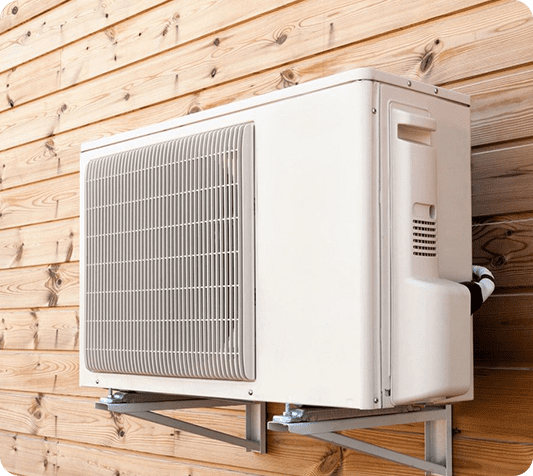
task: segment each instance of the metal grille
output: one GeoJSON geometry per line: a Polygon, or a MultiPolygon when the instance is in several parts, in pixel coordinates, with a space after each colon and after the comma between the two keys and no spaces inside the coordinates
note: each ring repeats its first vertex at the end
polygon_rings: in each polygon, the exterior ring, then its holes
{"type": "Polygon", "coordinates": [[[415,256],[430,257],[437,257],[437,245],[436,222],[432,221],[413,220],[413,253],[415,256]]]}
{"type": "Polygon", "coordinates": [[[241,124],[92,160],[87,166],[85,186],[85,297],[86,365],[90,371],[161,376],[241,380],[254,379],[254,334],[253,277],[253,124],[241,124]]]}

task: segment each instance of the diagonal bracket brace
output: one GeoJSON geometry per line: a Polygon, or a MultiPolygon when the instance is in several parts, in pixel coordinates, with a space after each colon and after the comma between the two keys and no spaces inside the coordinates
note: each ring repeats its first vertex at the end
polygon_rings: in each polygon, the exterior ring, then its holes
{"type": "Polygon", "coordinates": [[[124,392],[113,393],[111,389],[108,397],[103,398],[94,405],[96,409],[128,415],[136,418],[227,443],[245,448],[246,450],[262,454],[266,453],[266,404],[262,402],[254,402],[213,398],[205,398],[160,394],[124,392]],[[163,415],[154,412],[164,410],[176,410],[190,408],[200,408],[226,406],[234,406],[236,405],[246,405],[246,438],[241,438],[163,415]]]}
{"type": "Polygon", "coordinates": [[[320,411],[314,410],[308,413],[313,417],[306,421],[305,410],[288,411],[282,416],[278,416],[268,423],[268,429],[275,431],[289,432],[308,436],[313,438],[414,468],[424,471],[426,475],[452,476],[452,413],[451,404],[444,407],[430,407],[414,409],[402,409],[396,414],[378,414],[372,411],[365,412],[359,411],[356,417],[350,416],[350,410],[346,410],[346,418],[329,419],[327,415],[330,410],[324,410],[325,420],[320,420],[320,411]],[[339,431],[370,428],[410,423],[425,422],[425,460],[394,451],[337,433],[339,431]]]}

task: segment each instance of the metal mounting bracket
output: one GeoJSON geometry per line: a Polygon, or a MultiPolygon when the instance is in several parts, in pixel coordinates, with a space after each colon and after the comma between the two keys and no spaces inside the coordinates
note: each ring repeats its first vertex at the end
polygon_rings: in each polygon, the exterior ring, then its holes
{"type": "Polygon", "coordinates": [[[243,447],[247,450],[262,454],[266,453],[266,404],[262,402],[254,402],[213,398],[203,398],[178,395],[126,392],[114,392],[110,390],[109,395],[95,404],[95,408],[112,412],[124,414],[137,418],[191,433],[243,447]],[[154,412],[164,410],[172,410],[226,406],[235,406],[237,405],[246,405],[246,438],[241,438],[169,417],[154,412]]]}
{"type": "Polygon", "coordinates": [[[391,409],[365,411],[344,409],[328,409],[316,407],[307,407],[293,408],[287,403],[284,415],[276,416],[268,424],[268,429],[275,431],[288,432],[304,435],[350,449],[425,471],[427,475],[452,476],[452,405],[442,406],[420,407],[399,407],[391,409]],[[425,422],[425,460],[387,449],[339,434],[338,431],[372,428],[382,426],[406,424],[416,422],[425,422]]]}

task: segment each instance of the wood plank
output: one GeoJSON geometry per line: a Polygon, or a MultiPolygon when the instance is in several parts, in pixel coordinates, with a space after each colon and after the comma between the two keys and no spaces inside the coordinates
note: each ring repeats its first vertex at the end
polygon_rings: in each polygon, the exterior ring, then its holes
{"type": "Polygon", "coordinates": [[[46,266],[4,270],[0,271],[0,305],[2,309],[51,307],[66,306],[78,306],[79,300],[79,264],[77,262],[59,265],[55,264],[46,266]]]}
{"type": "Polygon", "coordinates": [[[471,95],[472,111],[472,123],[476,125],[472,132],[472,144],[475,145],[514,140],[525,137],[530,137],[533,131],[533,67],[530,65],[491,75],[487,77],[473,79],[452,85],[454,90],[471,95]]]}
{"type": "Polygon", "coordinates": [[[191,2],[182,0],[162,4],[157,8],[149,10],[74,43],[62,49],[49,53],[18,67],[0,74],[0,111],[14,107],[74,84],[113,70],[175,46],[184,43],[263,13],[300,0],[263,0],[243,3],[239,0],[224,0],[217,2],[206,0],[191,2]],[[172,34],[162,33],[169,31],[172,25],[172,34]]]}
{"type": "Polygon", "coordinates": [[[79,213],[79,174],[74,174],[42,182],[37,186],[30,185],[0,192],[0,229],[8,228],[66,218],[77,217],[79,213]]]}
{"type": "MultiPolygon", "coordinates": [[[[49,468],[61,469],[61,474],[73,475],[86,474],[97,476],[108,476],[112,474],[134,474],[138,476],[176,476],[193,474],[197,476],[220,476],[230,474],[238,476],[263,474],[270,475],[274,473],[258,469],[247,470],[239,468],[218,468],[199,465],[189,461],[183,461],[176,458],[148,456],[99,447],[84,447],[74,443],[4,432],[0,432],[0,458],[8,470],[20,472],[27,476],[39,476],[48,474],[49,468]]],[[[299,475],[332,476],[337,474],[378,475],[386,474],[411,475],[421,475],[419,472],[350,451],[336,449],[332,447],[314,467],[301,467],[299,475]]]]}
{"type": "Polygon", "coordinates": [[[508,296],[504,295],[495,295],[490,298],[474,316],[474,350],[475,364],[479,366],[494,367],[502,367],[533,368],[533,312],[533,295],[508,296]]]}
{"type": "Polygon", "coordinates": [[[79,260],[79,220],[75,218],[41,224],[8,229],[0,231],[0,269],[41,265],[51,263],[61,263],[79,260]]]}
{"type": "Polygon", "coordinates": [[[533,445],[519,442],[506,442],[479,440],[460,437],[455,437],[453,449],[454,450],[453,461],[454,475],[461,476],[476,476],[485,475],[514,476],[522,474],[530,467],[533,459],[533,445]]]}
{"type": "Polygon", "coordinates": [[[77,352],[61,352],[13,351],[3,350],[0,354],[0,387],[4,390],[10,390],[40,393],[68,395],[76,395],[100,397],[105,395],[106,391],[101,389],[79,386],[79,360],[77,352]]]}
{"type": "Polygon", "coordinates": [[[533,388],[533,370],[497,369],[483,369],[477,368],[475,374],[474,401],[454,404],[454,425],[460,432],[461,436],[479,439],[520,442],[529,444],[533,443],[533,434],[530,430],[533,426],[533,402],[531,398],[531,388],[533,388]]]}
{"type": "MultiPolygon", "coordinates": [[[[490,215],[500,215],[533,210],[533,198],[531,194],[533,187],[533,143],[531,139],[524,143],[513,143],[486,150],[478,151],[474,150],[472,156],[472,215],[478,217],[490,215]]],[[[530,127],[533,131],[533,125],[530,120],[530,127]]],[[[508,131],[513,130],[509,126],[508,131]]]]}
{"type": "Polygon", "coordinates": [[[485,266],[494,273],[496,281],[496,293],[504,292],[505,288],[528,289],[533,285],[533,274],[532,270],[533,262],[533,217],[529,214],[520,214],[493,217],[477,220],[473,227],[473,262],[478,265],[485,266]]]}
{"type": "Polygon", "coordinates": [[[0,110],[4,110],[9,109],[43,96],[52,91],[60,90],[61,70],[61,51],[57,50],[48,54],[41,56],[26,64],[20,67],[13,68],[0,73],[0,110]]]}
{"type": "MultiPolygon", "coordinates": [[[[61,77],[61,89],[117,69],[212,33],[283,7],[291,6],[291,10],[283,10],[285,16],[302,6],[292,6],[301,0],[256,0],[252,2],[243,2],[239,0],[223,0],[215,2],[211,0],[197,0],[193,2],[186,0],[178,0],[163,5],[120,23],[108,29],[101,31],[63,48],[61,59],[62,72],[61,77]]],[[[306,8],[311,8],[315,0],[306,3],[306,8]]],[[[471,0],[467,3],[477,3],[482,0],[471,0]]]]}
{"type": "Polygon", "coordinates": [[[77,0],[73,2],[65,2],[41,15],[11,29],[0,36],[0,54],[2,58],[2,71],[10,69],[68,44],[101,29],[109,27],[143,11],[166,2],[167,0],[138,1],[116,0],[105,2],[94,0],[77,0]]]}
{"type": "Polygon", "coordinates": [[[47,11],[60,5],[67,0],[16,0],[7,3],[0,13],[0,33],[3,33],[16,26],[40,15],[47,11]]]}
{"type": "MultiPolygon", "coordinates": [[[[123,415],[116,415],[93,409],[94,401],[77,397],[64,397],[49,395],[13,394],[1,392],[0,397],[0,428],[6,431],[59,439],[78,443],[187,459],[235,469],[298,475],[321,474],[332,475],[342,463],[343,470],[360,474],[381,474],[385,471],[404,476],[422,474],[397,465],[350,452],[341,452],[333,446],[300,436],[268,431],[268,453],[262,456],[246,453],[243,449],[183,432],[174,432],[169,429],[123,415]]],[[[178,417],[195,424],[206,425],[219,430],[242,436],[244,429],[244,415],[233,412],[206,411],[194,410],[173,413],[178,417]]],[[[423,434],[389,432],[369,430],[364,435],[367,441],[418,456],[423,455],[423,434]]],[[[359,431],[355,436],[363,435],[359,431]]]]}
{"type": "Polygon", "coordinates": [[[428,20],[437,15],[444,15],[483,3],[483,0],[470,0],[466,1],[452,0],[437,5],[433,2],[418,2],[407,15],[398,15],[401,1],[395,0],[384,3],[374,0],[368,0],[334,5],[328,0],[310,0],[292,5],[294,1],[276,1],[260,0],[248,5],[236,0],[226,0],[215,4],[207,0],[193,2],[174,2],[118,25],[111,30],[100,32],[65,48],[62,55],[62,87],[72,85],[175,47],[216,30],[223,30],[232,24],[241,22],[252,16],[257,16],[285,4],[291,6],[252,22],[250,26],[234,32],[220,32],[217,46],[221,51],[212,57],[224,55],[224,49],[232,47],[230,37],[240,35],[240,31],[250,31],[268,24],[262,48],[270,43],[297,42],[300,55],[310,54],[341,46],[402,27],[428,20]],[[332,27],[325,44],[325,17],[332,27]],[[305,42],[311,42],[314,37],[318,43],[306,47],[305,42]],[[388,15],[384,8],[396,11],[396,15],[388,15]]]}
{"type": "Polygon", "coordinates": [[[37,310],[0,311],[0,349],[11,350],[77,350],[79,341],[79,317],[77,309],[35,309],[37,310]]]}
{"type": "MultiPolygon", "coordinates": [[[[302,56],[319,54],[328,43],[329,32],[317,35],[315,23],[295,18],[303,26],[287,32],[287,39],[280,45],[275,40],[276,32],[272,32],[271,15],[265,15],[260,22],[248,22],[188,44],[104,76],[49,96],[40,101],[13,108],[0,114],[2,150],[121,114],[242,77],[252,73],[296,60],[302,56]],[[218,47],[213,44],[219,36],[220,43],[218,47]]],[[[321,56],[315,56],[294,65],[296,73],[288,72],[288,67],[279,68],[272,76],[276,78],[274,85],[287,83],[294,84],[307,76],[307,71],[313,71],[309,79],[361,66],[371,65],[392,72],[419,78],[421,64],[419,52],[427,49],[429,37],[437,39],[439,53],[421,79],[443,82],[514,65],[518,57],[524,62],[533,60],[533,49],[523,49],[533,35],[533,18],[527,8],[519,2],[498,3],[465,14],[444,18],[394,34],[334,50],[321,56]],[[499,44],[504,54],[495,54],[494,44],[499,44]],[[480,37],[479,41],[472,42],[473,37],[480,37]]],[[[379,9],[360,12],[357,22],[351,22],[356,32],[371,14],[383,18],[389,17],[380,4],[379,9]]],[[[288,18],[280,16],[279,21],[286,26],[288,18]]]]}

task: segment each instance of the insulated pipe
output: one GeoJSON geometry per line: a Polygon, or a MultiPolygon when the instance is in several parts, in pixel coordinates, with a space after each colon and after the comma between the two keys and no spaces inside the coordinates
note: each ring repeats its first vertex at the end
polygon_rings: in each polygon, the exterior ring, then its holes
{"type": "Polygon", "coordinates": [[[461,283],[469,289],[471,296],[471,314],[477,311],[490,296],[495,288],[495,280],[493,274],[486,268],[479,266],[473,266],[472,269],[473,273],[477,278],[477,280],[468,282],[461,283]]]}

